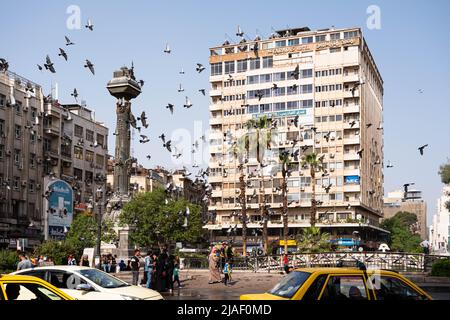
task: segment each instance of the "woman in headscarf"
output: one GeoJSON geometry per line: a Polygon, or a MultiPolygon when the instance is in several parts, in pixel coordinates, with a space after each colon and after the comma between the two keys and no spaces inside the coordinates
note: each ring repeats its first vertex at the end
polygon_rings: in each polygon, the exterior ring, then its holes
{"type": "Polygon", "coordinates": [[[219,259],[220,259],[217,255],[217,248],[213,247],[210,253],[208,261],[209,261],[209,272],[210,270],[209,284],[218,283],[222,282],[221,281],[221,275],[219,271],[219,259]]]}

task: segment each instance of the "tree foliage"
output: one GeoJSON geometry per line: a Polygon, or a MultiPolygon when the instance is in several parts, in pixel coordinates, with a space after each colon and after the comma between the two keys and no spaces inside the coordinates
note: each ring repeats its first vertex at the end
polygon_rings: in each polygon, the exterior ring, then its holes
{"type": "Polygon", "coordinates": [[[321,232],[320,228],[314,226],[303,229],[301,233],[297,235],[297,247],[300,252],[305,253],[313,253],[326,252],[331,250],[330,234],[321,232]]]}
{"type": "Polygon", "coordinates": [[[448,164],[443,164],[441,165],[439,170],[439,174],[441,177],[441,179],[442,183],[446,184],[450,184],[450,163],[446,163],[448,164]]]}
{"type": "Polygon", "coordinates": [[[67,241],[48,240],[43,242],[40,246],[35,249],[35,255],[42,255],[53,259],[55,265],[63,265],[67,264],[67,258],[69,254],[74,254],[77,259],[79,259],[79,254],[76,249],[71,243],[67,241]]]}
{"type": "Polygon", "coordinates": [[[167,245],[171,242],[188,242],[193,243],[198,241],[202,235],[202,229],[201,210],[200,206],[192,204],[184,199],[175,200],[168,197],[163,189],[157,188],[152,192],[140,193],[124,206],[119,219],[121,225],[127,225],[131,227],[130,240],[135,244],[139,246],[167,245]],[[190,212],[186,226],[184,226],[186,215],[185,215],[187,206],[190,212]]]}
{"type": "MultiPolygon", "coordinates": [[[[66,240],[70,245],[76,249],[76,255],[80,257],[85,247],[86,248],[91,248],[96,246],[97,242],[97,235],[98,231],[97,228],[98,224],[94,215],[84,212],[86,213],[81,213],[76,216],[73,221],[70,229],[67,235],[66,240]]],[[[117,235],[113,228],[113,221],[106,219],[102,219],[102,233],[101,240],[108,243],[117,240],[117,235]]]]}
{"type": "Polygon", "coordinates": [[[1,249],[0,252],[0,273],[5,272],[3,273],[8,273],[16,270],[16,268],[18,261],[18,255],[16,251],[14,251],[6,249],[1,249]]]}
{"type": "Polygon", "coordinates": [[[408,252],[421,252],[420,244],[421,240],[419,235],[413,232],[413,227],[417,222],[417,217],[414,213],[400,211],[395,215],[391,218],[386,219],[382,222],[381,227],[387,230],[391,233],[390,243],[389,243],[391,251],[408,252]]]}

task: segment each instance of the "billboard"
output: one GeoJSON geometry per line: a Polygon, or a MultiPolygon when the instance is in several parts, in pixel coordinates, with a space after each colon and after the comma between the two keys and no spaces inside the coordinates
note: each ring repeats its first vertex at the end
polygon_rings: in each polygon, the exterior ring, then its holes
{"type": "Polygon", "coordinates": [[[47,204],[49,235],[52,238],[65,238],[65,231],[67,231],[71,224],[73,219],[73,191],[70,185],[66,182],[62,180],[56,180],[49,183],[47,189],[51,192],[47,200],[47,204]]]}

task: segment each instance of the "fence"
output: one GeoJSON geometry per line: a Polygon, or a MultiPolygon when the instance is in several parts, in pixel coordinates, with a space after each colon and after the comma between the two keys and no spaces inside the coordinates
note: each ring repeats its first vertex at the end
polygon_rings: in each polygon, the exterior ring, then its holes
{"type": "MultiPolygon", "coordinates": [[[[295,268],[324,267],[335,267],[342,263],[345,265],[352,265],[356,266],[357,261],[363,262],[367,268],[387,269],[404,272],[429,272],[434,262],[441,259],[449,259],[449,256],[445,256],[405,253],[392,253],[372,252],[364,253],[344,252],[340,253],[336,252],[330,253],[319,253],[293,254],[288,256],[289,260],[289,266],[295,268]]],[[[271,256],[241,257],[237,257],[233,259],[233,270],[244,270],[256,272],[275,272],[283,270],[282,255],[269,255],[271,256]]],[[[207,257],[203,258],[183,258],[183,269],[207,269],[209,264],[207,257]]]]}

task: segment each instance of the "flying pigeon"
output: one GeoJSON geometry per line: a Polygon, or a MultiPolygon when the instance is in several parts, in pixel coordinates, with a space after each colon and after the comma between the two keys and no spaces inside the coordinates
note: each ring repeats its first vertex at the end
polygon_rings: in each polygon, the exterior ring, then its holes
{"type": "Polygon", "coordinates": [[[95,74],[94,66],[87,58],[86,60],[86,64],[84,66],[85,68],[89,68],[89,69],[94,76],[95,74]]]}
{"type": "Polygon", "coordinates": [[[197,64],[196,71],[199,73],[201,73],[205,68],[202,64],[198,63],[197,64]]]}
{"type": "Polygon", "coordinates": [[[58,56],[62,56],[67,62],[68,58],[67,53],[61,48],[59,48],[60,52],[58,55],[58,56]]]}
{"type": "Polygon", "coordinates": [[[238,24],[237,33],[236,31],[236,36],[241,37],[243,37],[244,33],[241,29],[239,25],[238,24]]]}
{"type": "Polygon", "coordinates": [[[74,43],[66,36],[65,35],[66,45],[67,46],[72,45],[76,44],[74,43]]]}
{"type": "Polygon", "coordinates": [[[78,93],[76,88],[75,87],[72,94],[71,92],[71,96],[73,96],[77,102],[78,93]]]}
{"type": "Polygon", "coordinates": [[[45,62],[44,67],[48,70],[50,70],[50,72],[54,73],[56,72],[54,68],[53,63],[50,58],[48,54],[46,57],[46,64],[45,62]]]}
{"type": "Polygon", "coordinates": [[[91,30],[92,32],[93,30],[94,24],[93,26],[91,19],[88,19],[87,24],[85,27],[91,30]]]}
{"type": "Polygon", "coordinates": [[[166,43],[166,46],[164,50],[164,53],[170,54],[171,52],[171,51],[170,47],[168,43],[166,43]]]}
{"type": "Polygon", "coordinates": [[[142,111],[141,116],[136,119],[139,121],[141,121],[143,127],[148,128],[148,123],[146,122],[147,118],[145,114],[145,111],[142,111]]]}
{"type": "Polygon", "coordinates": [[[170,110],[171,114],[173,114],[174,106],[173,104],[169,103],[167,103],[169,104],[165,107],[170,110]]]}
{"type": "Polygon", "coordinates": [[[205,97],[205,89],[200,89],[197,91],[201,92],[205,97]]]}
{"type": "Polygon", "coordinates": [[[178,92],[183,92],[184,90],[184,89],[180,83],[179,85],[178,92]]]}
{"type": "Polygon", "coordinates": [[[183,107],[188,108],[192,107],[193,105],[188,97],[186,95],[185,99],[186,97],[186,101],[184,105],[183,106],[183,107]]]}
{"type": "Polygon", "coordinates": [[[8,70],[9,66],[9,64],[7,60],[3,58],[0,58],[0,71],[2,71],[6,72],[8,70]]]}
{"type": "Polygon", "coordinates": [[[419,147],[418,149],[420,153],[421,156],[422,154],[422,157],[424,153],[424,149],[429,146],[427,145],[429,144],[425,144],[425,145],[419,147]]]}
{"type": "Polygon", "coordinates": [[[165,148],[170,152],[172,152],[171,145],[171,140],[166,141],[168,142],[163,143],[163,147],[165,148]]]}

